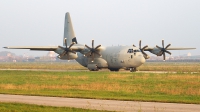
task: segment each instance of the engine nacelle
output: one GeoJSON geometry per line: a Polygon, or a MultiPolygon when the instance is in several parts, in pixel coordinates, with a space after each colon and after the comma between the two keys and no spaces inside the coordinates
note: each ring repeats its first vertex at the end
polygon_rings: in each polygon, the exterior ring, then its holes
{"type": "MultiPolygon", "coordinates": [[[[68,51],[68,55],[66,54],[63,56],[62,57],[58,56],[56,56],[60,59],[65,60],[70,60],[78,58],[77,52],[76,54],[69,52],[68,51]]],[[[61,54],[65,51],[60,48],[57,49],[53,52],[56,52],[57,54],[61,54]]]]}
{"type": "Polygon", "coordinates": [[[69,55],[65,55],[61,57],[58,56],[59,59],[66,60],[70,60],[78,58],[77,52],[76,54],[72,53],[67,54],[69,55]]]}
{"type": "Polygon", "coordinates": [[[156,47],[154,47],[153,50],[149,51],[152,53],[158,56],[158,55],[161,50],[156,47]]]}

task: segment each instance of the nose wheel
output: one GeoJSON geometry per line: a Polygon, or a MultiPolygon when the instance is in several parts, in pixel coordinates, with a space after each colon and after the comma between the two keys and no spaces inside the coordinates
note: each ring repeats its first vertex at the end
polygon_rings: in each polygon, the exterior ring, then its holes
{"type": "Polygon", "coordinates": [[[130,72],[136,72],[136,68],[130,68],[130,72]]]}

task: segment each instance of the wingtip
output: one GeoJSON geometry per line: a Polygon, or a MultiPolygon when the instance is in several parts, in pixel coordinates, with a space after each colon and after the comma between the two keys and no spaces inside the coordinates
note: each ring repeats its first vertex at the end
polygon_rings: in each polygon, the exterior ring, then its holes
{"type": "Polygon", "coordinates": [[[9,47],[2,47],[7,49],[9,47]]]}

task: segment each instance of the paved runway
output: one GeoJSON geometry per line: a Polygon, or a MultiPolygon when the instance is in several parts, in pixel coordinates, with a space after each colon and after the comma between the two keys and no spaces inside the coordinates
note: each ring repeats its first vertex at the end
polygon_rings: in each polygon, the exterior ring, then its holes
{"type": "Polygon", "coordinates": [[[50,106],[65,107],[71,107],[80,108],[91,109],[102,110],[115,111],[134,112],[139,112],[137,111],[146,112],[200,112],[200,105],[194,104],[184,104],[168,103],[148,102],[130,101],[126,101],[106,100],[89,99],[71,98],[52,97],[34,96],[30,96],[16,95],[12,95],[0,94],[0,102],[15,102],[31,104],[44,105],[50,106]]]}

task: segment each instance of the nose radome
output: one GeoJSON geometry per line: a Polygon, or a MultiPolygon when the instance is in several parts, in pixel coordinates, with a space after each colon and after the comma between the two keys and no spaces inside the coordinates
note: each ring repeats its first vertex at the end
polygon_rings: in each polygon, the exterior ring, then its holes
{"type": "Polygon", "coordinates": [[[136,60],[137,64],[135,65],[138,67],[145,63],[146,60],[145,59],[143,56],[143,55],[139,56],[138,56],[136,60]]]}

